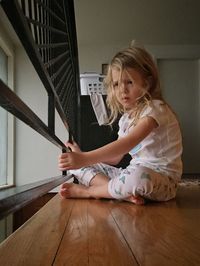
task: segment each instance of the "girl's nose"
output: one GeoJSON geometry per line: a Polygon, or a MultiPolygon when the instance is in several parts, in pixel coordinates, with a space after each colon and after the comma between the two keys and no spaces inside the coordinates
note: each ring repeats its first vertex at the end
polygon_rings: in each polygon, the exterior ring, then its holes
{"type": "Polygon", "coordinates": [[[122,82],[120,88],[122,93],[123,92],[127,92],[127,88],[126,83],[122,82]]]}

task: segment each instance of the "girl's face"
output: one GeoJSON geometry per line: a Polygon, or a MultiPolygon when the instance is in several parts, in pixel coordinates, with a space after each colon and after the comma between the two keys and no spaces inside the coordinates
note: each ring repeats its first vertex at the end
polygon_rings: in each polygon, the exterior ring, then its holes
{"type": "Polygon", "coordinates": [[[147,85],[145,80],[140,73],[136,70],[132,68],[126,68],[128,69],[122,71],[122,75],[121,73],[118,69],[114,68],[112,70],[112,76],[113,86],[117,99],[119,102],[124,108],[126,111],[133,109],[138,98],[142,96],[144,94],[144,90],[145,84],[147,85]]]}

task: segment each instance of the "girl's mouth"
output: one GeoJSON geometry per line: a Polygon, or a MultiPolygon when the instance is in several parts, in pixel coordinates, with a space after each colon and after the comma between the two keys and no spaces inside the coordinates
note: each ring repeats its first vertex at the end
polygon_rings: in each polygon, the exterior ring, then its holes
{"type": "Polygon", "coordinates": [[[123,96],[122,101],[125,102],[129,101],[129,98],[128,97],[124,97],[123,96]]]}

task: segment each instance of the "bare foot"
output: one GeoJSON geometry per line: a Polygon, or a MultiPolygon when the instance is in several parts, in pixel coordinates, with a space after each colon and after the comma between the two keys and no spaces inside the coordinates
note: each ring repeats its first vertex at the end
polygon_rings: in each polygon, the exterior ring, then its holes
{"type": "Polygon", "coordinates": [[[88,190],[89,189],[85,186],[80,184],[69,183],[66,183],[62,184],[59,194],[63,197],[66,198],[89,198],[90,196],[88,190]]]}
{"type": "Polygon", "coordinates": [[[126,201],[131,202],[137,205],[144,205],[145,203],[144,197],[143,199],[141,196],[132,196],[134,195],[130,196],[130,197],[125,199],[126,201]]]}

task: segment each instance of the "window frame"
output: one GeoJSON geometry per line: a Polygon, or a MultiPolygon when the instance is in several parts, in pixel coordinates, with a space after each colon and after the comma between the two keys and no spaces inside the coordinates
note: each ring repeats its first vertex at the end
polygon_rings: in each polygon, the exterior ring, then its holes
{"type": "MultiPolygon", "coordinates": [[[[15,119],[13,115],[11,115],[8,111],[7,122],[8,129],[7,144],[7,171],[6,184],[2,185],[0,185],[0,190],[5,188],[7,187],[11,187],[15,185],[14,168],[14,145],[15,119]]],[[[7,70],[8,74],[7,76],[8,78],[7,83],[8,87],[12,90],[14,90],[14,48],[11,41],[2,27],[0,27],[0,46],[4,53],[6,54],[7,58],[7,70]]]]}

